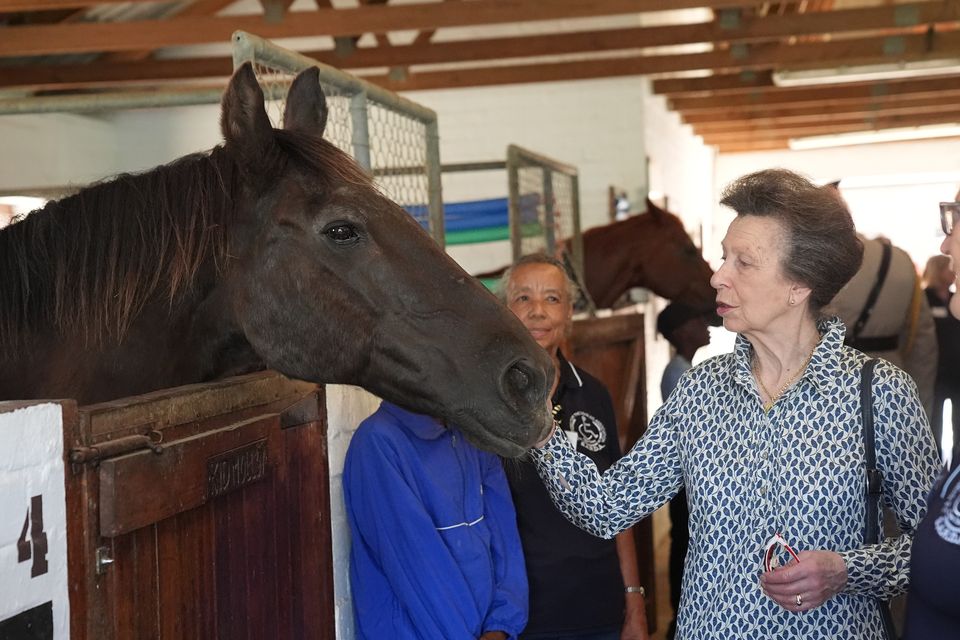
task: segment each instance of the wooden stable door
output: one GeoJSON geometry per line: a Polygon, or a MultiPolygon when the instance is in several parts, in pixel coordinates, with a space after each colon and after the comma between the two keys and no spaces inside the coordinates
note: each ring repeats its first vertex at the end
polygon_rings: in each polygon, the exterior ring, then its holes
{"type": "MultiPolygon", "coordinates": [[[[575,321],[565,351],[571,361],[601,380],[609,390],[613,400],[622,450],[626,452],[643,434],[647,427],[644,316],[632,309],[606,317],[589,318],[575,321]]],[[[658,595],[655,589],[652,518],[646,518],[633,527],[641,581],[646,590],[647,617],[652,631],[656,629],[656,603],[658,595]]]]}
{"type": "Polygon", "coordinates": [[[296,638],[330,640],[334,638],[332,568],[324,401],[321,389],[266,373],[79,408],[73,440],[73,473],[68,473],[68,517],[71,521],[70,550],[72,637],[93,640],[159,638],[177,640],[296,638]]]}

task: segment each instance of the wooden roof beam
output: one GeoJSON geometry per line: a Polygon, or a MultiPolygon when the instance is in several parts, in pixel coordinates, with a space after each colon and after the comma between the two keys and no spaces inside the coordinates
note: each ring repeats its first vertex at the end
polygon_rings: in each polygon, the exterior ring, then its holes
{"type": "Polygon", "coordinates": [[[246,30],[267,38],[327,36],[351,36],[361,33],[384,33],[395,30],[419,30],[446,27],[485,25],[640,13],[687,6],[728,6],[735,3],[731,0],[671,0],[668,8],[662,0],[552,0],[548,3],[530,0],[486,0],[480,2],[420,3],[416,4],[368,6],[300,12],[280,23],[268,23],[261,15],[245,16],[211,16],[123,22],[5,27],[0,42],[0,56],[19,56],[110,51],[192,45],[228,41],[234,30],[246,30]]]}
{"type": "Polygon", "coordinates": [[[817,87],[797,87],[762,90],[747,94],[668,98],[668,104],[675,110],[687,113],[736,108],[755,109],[775,106],[832,103],[847,100],[884,99],[895,96],[933,94],[960,89],[960,75],[908,80],[881,81],[851,85],[828,85],[817,87]]]}
{"type": "Polygon", "coordinates": [[[739,72],[714,74],[709,76],[693,78],[665,78],[652,80],[653,93],[674,96],[678,96],[682,94],[712,94],[722,92],[747,92],[762,88],[774,87],[771,69],[757,70],[752,69],[739,72]]]}
{"type": "Polygon", "coordinates": [[[789,149],[788,139],[782,139],[780,140],[775,140],[751,142],[732,144],[716,145],[718,153],[723,154],[748,153],[784,150],[789,149]]]}
{"type": "Polygon", "coordinates": [[[933,94],[894,96],[884,99],[870,99],[854,101],[840,101],[833,103],[825,103],[791,105],[779,107],[752,109],[721,109],[691,113],[680,113],[683,122],[690,125],[719,124],[746,120],[755,121],[770,119],[798,121],[823,119],[829,117],[852,115],[867,116],[873,114],[894,111],[924,110],[943,106],[960,104],[960,89],[933,94]]]}
{"type": "Polygon", "coordinates": [[[824,122],[817,126],[785,127],[758,130],[750,132],[711,133],[700,136],[707,145],[734,143],[739,141],[805,137],[824,135],[881,130],[885,129],[920,126],[935,124],[960,124],[960,108],[953,111],[933,115],[915,116],[896,116],[873,119],[865,119],[858,122],[840,123],[824,122]]]}
{"type": "MultiPolygon", "coordinates": [[[[234,30],[249,30],[265,38],[302,37],[317,35],[344,36],[409,29],[427,30],[453,26],[465,26],[638,13],[655,4],[652,0],[552,0],[548,4],[518,0],[486,0],[482,2],[370,6],[348,9],[321,9],[311,12],[300,12],[279,23],[266,22],[262,16],[197,16],[147,21],[6,27],[0,42],[0,56],[14,56],[134,50],[227,41],[234,30]]],[[[731,24],[724,21],[642,28],[643,35],[632,46],[649,46],[711,42],[743,42],[772,40],[803,35],[876,30],[918,30],[930,24],[960,22],[960,0],[944,0],[940,2],[918,2],[907,5],[885,6],[769,17],[745,17],[731,24]]]]}
{"type": "Polygon", "coordinates": [[[913,107],[840,114],[823,114],[818,119],[813,116],[798,118],[761,118],[696,124],[692,126],[698,135],[727,134],[739,133],[746,134],[767,130],[817,128],[826,125],[850,124],[883,120],[889,118],[917,116],[940,116],[946,114],[956,116],[960,110],[956,102],[952,104],[931,105],[923,108],[913,107]]]}
{"type": "MultiPolygon", "coordinates": [[[[670,9],[706,8],[718,8],[744,6],[760,6],[764,4],[764,0],[633,0],[630,4],[636,8],[630,10],[636,12],[659,11],[670,9]]],[[[4,11],[12,12],[85,7],[100,4],[157,2],[155,0],[3,0],[3,7],[4,11]]],[[[523,0],[516,0],[510,4],[523,4],[523,0]]],[[[537,4],[535,0],[530,4],[537,4]]]]}
{"type": "MultiPolygon", "coordinates": [[[[631,74],[655,74],[690,70],[736,68],[769,70],[771,66],[795,64],[808,60],[883,61],[907,59],[935,59],[960,55],[960,31],[939,34],[931,44],[923,35],[841,40],[834,42],[791,45],[763,43],[740,50],[723,50],[704,53],[642,56],[630,58],[631,74]],[[896,55],[890,55],[892,41],[895,45],[896,55]]],[[[371,67],[491,60],[523,56],[614,51],[636,46],[639,28],[615,30],[450,42],[380,48],[357,49],[348,56],[338,56],[332,51],[309,52],[305,54],[327,64],[354,71],[371,67]]],[[[101,65],[91,69],[84,65],[31,65],[0,67],[0,87],[28,86],[53,87],[81,86],[101,78],[118,82],[223,76],[224,59],[199,58],[187,60],[144,61],[141,66],[101,65]]],[[[674,98],[667,96],[682,111],[687,101],[704,108],[721,97],[674,98]]],[[[768,91],[785,91],[758,87],[755,92],[734,96],[748,103],[768,95],[768,91]]],[[[795,93],[804,95],[813,91],[805,87],[795,93]]]]}

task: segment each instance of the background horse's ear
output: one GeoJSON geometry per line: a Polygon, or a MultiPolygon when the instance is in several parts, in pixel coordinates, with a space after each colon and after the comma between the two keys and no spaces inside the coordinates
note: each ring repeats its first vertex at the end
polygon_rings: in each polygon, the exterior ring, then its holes
{"type": "Polygon", "coordinates": [[[662,217],[662,215],[665,212],[652,201],[648,197],[646,200],[646,213],[654,216],[655,217],[662,217]]]}
{"type": "Polygon", "coordinates": [[[320,137],[323,133],[326,123],[328,112],[325,97],[319,82],[319,73],[317,67],[311,67],[298,74],[291,85],[287,97],[283,123],[284,129],[320,137]]]}
{"type": "Polygon", "coordinates": [[[255,163],[261,163],[274,143],[273,128],[265,109],[263,93],[259,85],[251,63],[246,62],[236,71],[230,81],[222,101],[221,129],[225,139],[227,148],[239,154],[242,159],[255,163]]]}

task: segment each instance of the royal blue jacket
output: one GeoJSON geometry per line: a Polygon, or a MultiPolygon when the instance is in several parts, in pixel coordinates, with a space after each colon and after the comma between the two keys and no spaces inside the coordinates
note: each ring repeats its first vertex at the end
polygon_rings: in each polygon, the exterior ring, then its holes
{"type": "Polygon", "coordinates": [[[361,424],[350,444],[344,468],[344,493],[352,540],[350,573],[358,638],[372,640],[394,639],[455,640],[477,639],[487,631],[504,631],[513,639],[527,624],[527,582],[513,504],[499,458],[471,446],[457,431],[446,428],[433,418],[411,413],[385,401],[376,412],[361,424]]]}

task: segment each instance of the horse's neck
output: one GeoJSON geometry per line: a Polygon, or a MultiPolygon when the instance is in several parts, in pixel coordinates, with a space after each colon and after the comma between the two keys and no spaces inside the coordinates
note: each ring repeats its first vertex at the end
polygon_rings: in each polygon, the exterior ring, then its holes
{"type": "Polygon", "coordinates": [[[139,394],[158,389],[200,382],[261,369],[263,363],[254,353],[230,314],[231,306],[222,287],[212,286],[185,294],[172,305],[160,295],[148,303],[119,340],[113,335],[96,340],[47,328],[25,336],[17,355],[0,358],[0,399],[27,399],[49,397],[70,397],[83,404],[139,394]]]}
{"type": "Polygon", "coordinates": [[[648,251],[648,243],[655,239],[650,237],[648,226],[638,216],[591,230],[594,237],[585,237],[585,278],[588,290],[598,307],[611,307],[630,287],[645,286],[643,265],[648,251]]]}

